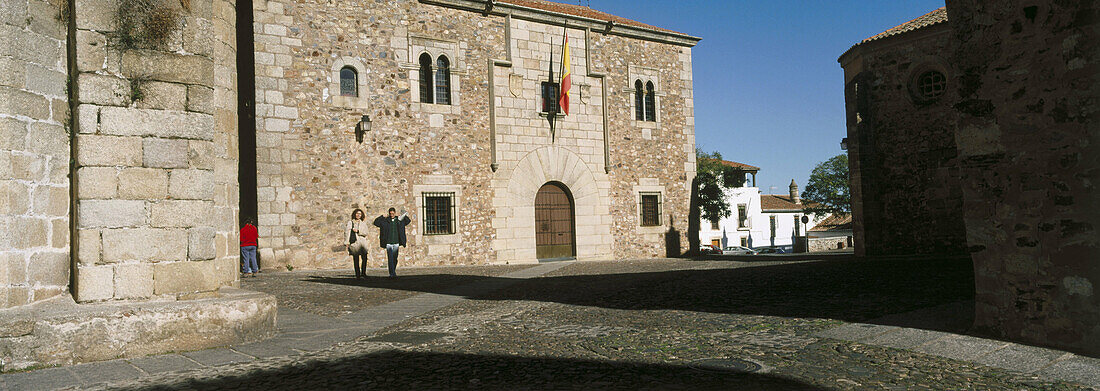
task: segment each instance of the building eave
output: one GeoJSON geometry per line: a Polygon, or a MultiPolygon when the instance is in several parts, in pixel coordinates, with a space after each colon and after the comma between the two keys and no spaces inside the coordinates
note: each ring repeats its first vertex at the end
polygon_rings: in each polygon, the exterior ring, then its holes
{"type": "Polygon", "coordinates": [[[577,29],[589,29],[601,33],[686,47],[694,47],[702,38],[681,33],[629,25],[562,13],[489,0],[419,0],[420,3],[433,5],[490,15],[511,15],[512,18],[546,24],[567,27],[577,29]]]}

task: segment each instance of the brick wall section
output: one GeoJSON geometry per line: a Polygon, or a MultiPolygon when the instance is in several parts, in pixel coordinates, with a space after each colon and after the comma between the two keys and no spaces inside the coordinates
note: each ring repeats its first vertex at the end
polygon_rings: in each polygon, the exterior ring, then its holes
{"type": "Polygon", "coordinates": [[[942,56],[952,49],[950,30],[945,23],[908,34],[864,43],[852,49],[840,59],[845,71],[851,185],[852,189],[857,252],[862,255],[902,254],[960,254],[966,252],[965,229],[958,216],[962,214],[962,198],[955,149],[955,121],[957,116],[950,107],[954,103],[957,86],[949,82],[947,92],[937,100],[929,103],[915,99],[912,90],[915,78],[931,68],[950,75],[948,59],[942,56]]]}
{"type": "Polygon", "coordinates": [[[1099,109],[1100,86],[1095,75],[1100,74],[1100,19],[1095,1],[1008,1],[992,3],[967,0],[948,0],[949,21],[960,44],[956,51],[956,81],[961,87],[956,108],[960,118],[958,139],[968,240],[975,265],[976,293],[976,326],[1004,337],[1095,355],[1100,354],[1100,257],[1100,196],[1095,188],[1100,170],[1100,144],[1096,124],[1099,109]]]}
{"type": "Polygon", "coordinates": [[[77,265],[73,297],[82,302],[122,299],[139,299],[165,295],[177,296],[210,291],[236,280],[235,218],[237,201],[234,76],[234,16],[232,2],[220,0],[194,0],[184,3],[169,1],[157,2],[155,7],[173,9],[180,15],[177,26],[164,42],[145,42],[129,47],[119,41],[119,0],[89,0],[76,3],[76,50],[78,115],[75,142],[77,171],[75,178],[76,191],[77,265]]]}
{"type": "Polygon", "coordinates": [[[64,1],[4,0],[0,5],[0,80],[0,308],[24,305],[68,292],[69,280],[69,155],[66,35],[64,1]]]}
{"type": "MultiPolygon", "coordinates": [[[[694,145],[689,48],[594,33],[587,36],[596,42],[591,49],[584,30],[570,29],[574,89],[570,116],[559,119],[552,142],[545,117],[538,115],[540,83],[545,80],[552,43],[557,75],[561,57],[562,27],[417,3],[358,1],[321,4],[280,1],[254,2],[257,81],[257,190],[262,267],[347,267],[347,255],[341,248],[344,224],[353,208],[362,207],[372,219],[391,206],[410,211],[409,247],[401,252],[405,265],[470,264],[535,261],[533,198],[539,187],[548,181],[564,182],[573,194],[577,210],[577,259],[608,259],[616,256],[664,254],[662,235],[636,232],[636,205],[633,187],[643,182],[665,190],[665,214],[687,215],[687,184],[694,175],[694,145]],[[612,175],[605,172],[603,150],[604,79],[607,85],[609,107],[632,106],[626,73],[632,64],[652,67],[660,74],[661,128],[633,126],[630,108],[610,112],[612,175]],[[447,56],[451,63],[452,105],[420,103],[416,61],[422,52],[447,56]],[[456,192],[457,234],[423,236],[419,196],[424,191],[456,192]],[[339,97],[338,70],[345,65],[358,70],[359,97],[339,97]],[[490,104],[495,105],[498,170],[491,170],[490,104]],[[595,71],[609,72],[607,79],[588,76],[587,51],[606,51],[593,65],[595,71]],[[359,144],[353,131],[364,114],[371,116],[373,128],[359,144]],[[656,168],[657,177],[641,178],[614,173],[656,168]],[[512,61],[512,66],[494,66],[492,80],[488,80],[491,59],[512,61]]],[[[383,264],[383,251],[373,250],[370,255],[374,264],[383,264]]]]}

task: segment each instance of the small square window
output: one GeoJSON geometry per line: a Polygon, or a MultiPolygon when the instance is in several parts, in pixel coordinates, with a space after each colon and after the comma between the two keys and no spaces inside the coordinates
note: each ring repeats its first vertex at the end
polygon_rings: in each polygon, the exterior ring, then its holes
{"type": "Polygon", "coordinates": [[[711,230],[719,230],[720,228],[720,226],[719,221],[715,220],[713,220],[710,222],[711,228],[711,230]]]}
{"type": "Polygon", "coordinates": [[[423,213],[424,235],[443,235],[455,233],[455,219],[454,192],[422,192],[423,202],[423,213]]]}
{"type": "Polygon", "coordinates": [[[656,192],[642,192],[640,195],[640,218],[641,226],[660,226],[661,202],[660,193],[656,192]]]}
{"type": "Polygon", "coordinates": [[[541,82],[542,104],[542,112],[549,113],[560,113],[559,101],[560,93],[560,87],[558,83],[550,82],[541,82]]]}

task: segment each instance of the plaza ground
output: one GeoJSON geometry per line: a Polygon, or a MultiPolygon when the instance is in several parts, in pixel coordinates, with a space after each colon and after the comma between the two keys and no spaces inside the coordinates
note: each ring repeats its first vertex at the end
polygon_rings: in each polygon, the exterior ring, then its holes
{"type": "Polygon", "coordinates": [[[860,389],[937,390],[943,389],[1078,390],[1100,387],[1100,360],[1068,353],[992,340],[970,331],[973,290],[972,265],[965,259],[927,259],[861,260],[841,253],[821,256],[728,257],[549,263],[535,265],[399,268],[399,278],[388,278],[384,269],[370,269],[367,279],[354,279],[350,270],[269,272],[242,281],[242,288],[270,293],[278,298],[280,335],[264,342],[222,348],[0,375],[0,389],[86,388],[131,389],[676,389],[860,389]]]}

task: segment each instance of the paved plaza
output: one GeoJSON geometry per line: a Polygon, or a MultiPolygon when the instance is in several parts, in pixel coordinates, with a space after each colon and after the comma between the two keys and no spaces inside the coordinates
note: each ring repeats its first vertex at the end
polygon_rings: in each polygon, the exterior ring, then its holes
{"type": "Polygon", "coordinates": [[[349,270],[268,272],[242,282],[242,288],[270,293],[279,298],[279,336],[259,343],[0,375],[0,389],[267,389],[498,389],[521,390],[574,389],[794,390],[875,389],[900,390],[1083,390],[1100,388],[1100,360],[1070,353],[1014,344],[970,335],[973,288],[972,266],[963,259],[863,261],[840,255],[821,259],[770,257],[632,260],[609,262],[560,262],[535,265],[401,268],[399,278],[386,278],[384,269],[372,269],[367,279],[355,280],[349,270]]]}

